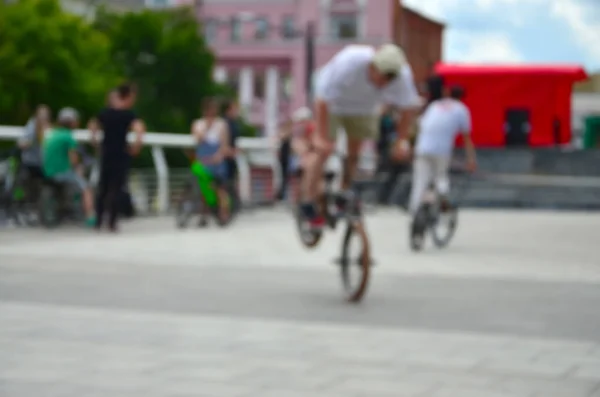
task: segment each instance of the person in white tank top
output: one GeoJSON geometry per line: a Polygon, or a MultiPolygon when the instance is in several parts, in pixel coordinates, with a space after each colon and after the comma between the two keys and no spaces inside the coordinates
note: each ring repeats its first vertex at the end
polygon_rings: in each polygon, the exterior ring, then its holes
{"type": "Polygon", "coordinates": [[[459,87],[453,87],[445,98],[434,101],[429,104],[420,121],[418,134],[414,151],[412,187],[409,205],[409,212],[414,216],[418,210],[424,194],[431,182],[435,182],[438,193],[445,198],[450,192],[449,172],[450,162],[456,137],[459,133],[463,135],[467,159],[467,169],[472,172],[476,167],[476,155],[471,137],[471,116],[469,110],[462,101],[464,93],[463,89],[459,87]]]}

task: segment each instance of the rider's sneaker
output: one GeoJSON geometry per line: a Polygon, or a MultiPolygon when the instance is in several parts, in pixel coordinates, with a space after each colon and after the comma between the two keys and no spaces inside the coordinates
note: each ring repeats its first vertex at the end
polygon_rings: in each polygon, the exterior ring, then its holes
{"type": "Polygon", "coordinates": [[[93,217],[88,217],[85,221],[85,226],[91,228],[93,228],[97,226],[96,218],[92,216],[93,217]]]}
{"type": "Polygon", "coordinates": [[[311,229],[311,230],[316,231],[322,230],[325,226],[326,225],[326,221],[324,217],[319,215],[315,217],[308,220],[308,223],[311,229]]]}

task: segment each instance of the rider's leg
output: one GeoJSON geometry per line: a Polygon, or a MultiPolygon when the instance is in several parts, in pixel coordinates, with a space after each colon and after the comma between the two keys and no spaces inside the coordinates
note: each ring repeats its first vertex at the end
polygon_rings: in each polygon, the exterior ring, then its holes
{"type": "Polygon", "coordinates": [[[304,139],[294,138],[291,144],[294,155],[298,162],[298,168],[302,171],[300,180],[299,181],[299,192],[298,196],[301,203],[309,201],[310,183],[310,179],[306,177],[306,173],[311,171],[314,166],[311,154],[308,147],[308,143],[304,139]]]}
{"type": "Polygon", "coordinates": [[[350,189],[353,181],[355,180],[357,175],[360,151],[362,147],[363,139],[361,138],[356,138],[348,136],[347,145],[347,155],[344,161],[344,166],[342,182],[342,190],[346,191],[350,189]]]}
{"type": "Polygon", "coordinates": [[[324,218],[320,215],[316,204],[322,189],[322,176],[324,165],[327,158],[327,154],[318,152],[308,152],[303,160],[304,171],[302,175],[301,186],[301,199],[302,204],[301,206],[303,214],[306,218],[310,220],[314,227],[318,227],[324,224],[324,218]]]}
{"type": "Polygon", "coordinates": [[[344,163],[344,174],[342,186],[343,191],[351,188],[351,184],[356,178],[358,171],[358,167],[360,152],[363,142],[366,140],[375,138],[377,134],[377,121],[375,117],[368,115],[360,115],[356,116],[344,116],[340,117],[340,122],[346,132],[347,142],[347,155],[344,163]]]}
{"type": "Polygon", "coordinates": [[[413,164],[412,185],[409,204],[409,212],[412,217],[416,214],[421,204],[424,194],[427,190],[433,175],[433,169],[429,156],[416,155],[413,164]]]}
{"type": "Polygon", "coordinates": [[[324,166],[330,153],[312,150],[306,153],[302,160],[303,164],[303,171],[301,181],[301,207],[303,214],[315,227],[319,227],[325,223],[323,218],[317,209],[316,203],[322,190],[322,177],[324,166]]]}
{"type": "Polygon", "coordinates": [[[223,184],[219,184],[216,190],[219,198],[219,215],[222,220],[226,219],[229,215],[230,203],[230,198],[226,188],[223,184]]]}
{"type": "Polygon", "coordinates": [[[441,206],[442,204],[442,210],[446,211],[449,207],[450,180],[449,175],[450,158],[446,156],[433,156],[432,159],[435,182],[437,191],[440,196],[441,206]]]}

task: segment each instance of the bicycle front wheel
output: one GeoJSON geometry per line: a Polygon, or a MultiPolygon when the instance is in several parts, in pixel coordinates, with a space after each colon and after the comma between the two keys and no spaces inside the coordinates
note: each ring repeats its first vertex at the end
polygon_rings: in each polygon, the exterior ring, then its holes
{"type": "Polygon", "coordinates": [[[186,228],[191,218],[198,209],[198,207],[194,195],[193,181],[185,187],[177,204],[176,213],[176,226],[181,229],[186,228]]]}
{"type": "Polygon", "coordinates": [[[369,283],[371,263],[370,250],[370,243],[363,222],[349,222],[345,234],[342,247],[341,266],[341,276],[346,298],[350,302],[357,303],[361,301],[365,294],[369,283]]]}

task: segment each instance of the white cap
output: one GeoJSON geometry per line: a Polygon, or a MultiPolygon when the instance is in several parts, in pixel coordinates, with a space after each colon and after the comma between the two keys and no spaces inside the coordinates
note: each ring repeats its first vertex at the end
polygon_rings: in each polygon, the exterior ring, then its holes
{"type": "Polygon", "coordinates": [[[59,122],[71,122],[78,121],[79,117],[78,113],[75,109],[70,107],[66,107],[66,108],[61,109],[58,115],[57,120],[59,122]]]}
{"type": "Polygon", "coordinates": [[[294,122],[298,122],[310,120],[312,117],[312,111],[307,107],[302,107],[293,112],[292,121],[294,122]]]}
{"type": "Polygon", "coordinates": [[[407,62],[404,52],[401,48],[393,44],[385,44],[377,50],[372,60],[375,67],[383,74],[392,73],[398,73],[407,62]]]}

